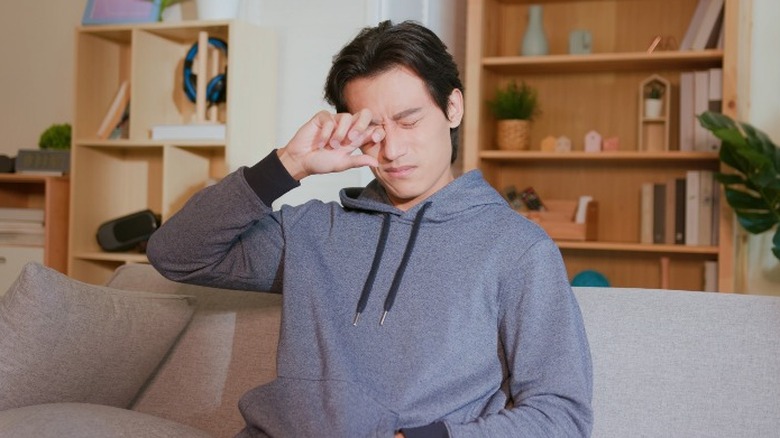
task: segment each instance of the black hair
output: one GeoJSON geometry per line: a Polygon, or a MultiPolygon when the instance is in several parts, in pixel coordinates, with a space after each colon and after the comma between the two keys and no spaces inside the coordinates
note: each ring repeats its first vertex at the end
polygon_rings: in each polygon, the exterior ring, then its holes
{"type": "MultiPolygon", "coordinates": [[[[424,82],[431,97],[436,104],[448,118],[449,97],[454,89],[463,90],[457,66],[446,46],[434,32],[414,21],[404,21],[395,25],[389,20],[380,23],[376,26],[363,28],[354,39],[345,46],[335,56],[325,84],[325,99],[339,112],[348,112],[343,91],[349,82],[358,78],[369,78],[400,66],[410,69],[424,82]]],[[[451,163],[457,158],[458,133],[459,126],[450,130],[452,145],[451,163]]]]}

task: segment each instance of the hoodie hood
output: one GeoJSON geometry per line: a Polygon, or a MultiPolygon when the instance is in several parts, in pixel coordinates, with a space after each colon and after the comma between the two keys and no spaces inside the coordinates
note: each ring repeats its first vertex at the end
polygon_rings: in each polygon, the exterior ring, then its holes
{"type": "Polygon", "coordinates": [[[384,324],[385,319],[390,311],[401,286],[405,271],[411,257],[422,222],[442,222],[468,212],[469,210],[490,204],[506,203],[502,197],[490,186],[485,181],[479,171],[474,170],[456,179],[446,186],[408,211],[404,212],[392,206],[384,189],[375,179],[365,189],[353,188],[341,190],[341,200],[344,208],[383,215],[382,227],[376,247],[372,264],[356,307],[353,325],[357,325],[365,308],[373,288],[376,275],[383,261],[383,256],[393,216],[398,216],[400,221],[411,220],[413,224],[403,255],[396,269],[392,284],[386,295],[380,326],[384,324]]]}
{"type": "Polygon", "coordinates": [[[491,204],[507,204],[497,191],[485,181],[479,170],[472,170],[459,177],[422,202],[405,212],[394,207],[391,203],[384,189],[376,179],[372,181],[364,188],[344,188],[340,193],[341,204],[347,209],[379,213],[388,213],[410,221],[414,220],[419,210],[426,204],[431,204],[425,213],[425,222],[442,222],[465,213],[471,209],[491,204]]]}

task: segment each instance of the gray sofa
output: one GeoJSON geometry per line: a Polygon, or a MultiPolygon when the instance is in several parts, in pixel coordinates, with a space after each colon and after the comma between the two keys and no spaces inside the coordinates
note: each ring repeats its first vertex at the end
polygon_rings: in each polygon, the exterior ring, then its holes
{"type": "MultiPolygon", "coordinates": [[[[243,425],[236,404],[242,392],[274,378],[275,352],[278,333],[280,297],[272,294],[222,290],[179,284],[164,279],[149,265],[129,265],[119,268],[105,288],[76,282],[40,266],[28,266],[0,304],[0,398],[0,437],[93,437],[102,436],[167,437],[233,436],[243,425]],[[25,371],[48,383],[35,389],[35,394],[10,395],[6,388],[30,382],[14,380],[13,365],[6,358],[20,342],[51,343],[45,350],[70,350],[62,345],[76,316],[58,326],[56,339],[23,339],[44,331],[38,326],[28,332],[7,322],[28,306],[37,308],[42,316],[63,313],[47,303],[31,304],[32,289],[43,289],[48,294],[37,301],[56,301],[74,315],[84,312],[85,321],[95,320],[93,303],[110,295],[115,302],[97,312],[126,307],[129,319],[142,318],[144,322],[135,330],[153,330],[158,352],[135,380],[137,388],[122,380],[133,370],[109,377],[115,384],[99,384],[101,359],[87,360],[100,354],[93,349],[112,345],[112,340],[95,342],[91,348],[76,355],[80,372],[90,372],[77,387],[58,387],[64,377],[51,370],[25,371]],[[135,308],[137,297],[153,301],[152,310],[167,306],[180,327],[160,329],[154,318],[135,308]],[[111,389],[124,385],[127,396],[117,398],[111,389]],[[81,298],[85,290],[99,294],[81,298]]],[[[594,437],[759,437],[780,436],[780,298],[725,294],[640,289],[574,288],[584,316],[594,363],[594,437]]],[[[81,332],[70,343],[78,343],[88,336],[104,337],[120,323],[114,323],[91,335],[81,332]]],[[[142,354],[140,343],[131,352],[116,368],[142,354]]],[[[132,329],[120,336],[132,339],[132,329]]],[[[61,359],[57,369],[68,369],[61,359]]],[[[120,311],[111,320],[123,320],[120,311]]],[[[126,354],[126,348],[110,354],[126,354]]]]}

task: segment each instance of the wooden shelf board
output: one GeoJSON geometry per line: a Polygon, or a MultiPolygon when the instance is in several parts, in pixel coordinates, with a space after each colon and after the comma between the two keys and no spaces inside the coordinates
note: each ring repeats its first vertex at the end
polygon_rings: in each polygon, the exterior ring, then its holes
{"type": "Polygon", "coordinates": [[[617,53],[603,53],[576,55],[517,56],[483,57],[482,64],[488,70],[504,74],[535,73],[567,73],[574,74],[604,72],[676,69],[700,69],[721,66],[723,58],[723,50],[718,50],[709,49],[700,51],[662,51],[649,54],[645,52],[617,53]]]}
{"type": "Polygon", "coordinates": [[[585,242],[563,241],[556,241],[556,244],[563,250],[570,249],[596,251],[631,252],[652,253],[698,254],[703,255],[718,255],[718,248],[714,246],[696,246],[686,245],[652,244],[629,243],[617,242],[585,242]]]}
{"type": "Polygon", "coordinates": [[[129,263],[148,263],[148,260],[145,254],[135,253],[129,253],[123,252],[113,253],[97,251],[92,252],[88,251],[86,252],[80,252],[73,254],[74,258],[83,260],[104,261],[111,261],[129,263]]]}
{"type": "Polygon", "coordinates": [[[79,140],[74,143],[79,146],[115,148],[139,148],[171,146],[192,147],[217,148],[224,148],[227,143],[223,140],[219,141],[211,140],[168,140],[164,141],[156,140],[130,140],[126,139],[108,140],[90,139],[92,140],[79,140]]]}
{"type": "Polygon", "coordinates": [[[614,152],[586,152],[582,151],[564,152],[518,151],[484,150],[479,153],[480,159],[495,161],[529,161],[533,160],[568,161],[597,161],[601,160],[608,161],[654,161],[658,162],[669,161],[684,161],[719,160],[718,154],[714,152],[681,152],[677,151],[661,152],[618,151],[614,152]]]}

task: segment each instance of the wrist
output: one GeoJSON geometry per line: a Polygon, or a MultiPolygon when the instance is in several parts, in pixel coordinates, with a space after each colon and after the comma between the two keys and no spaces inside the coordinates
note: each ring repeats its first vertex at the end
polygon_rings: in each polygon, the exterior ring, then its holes
{"type": "Polygon", "coordinates": [[[276,151],[279,160],[284,167],[293,179],[294,178],[297,182],[308,176],[304,169],[303,165],[301,164],[293,157],[287,152],[286,148],[281,148],[276,151]]]}

